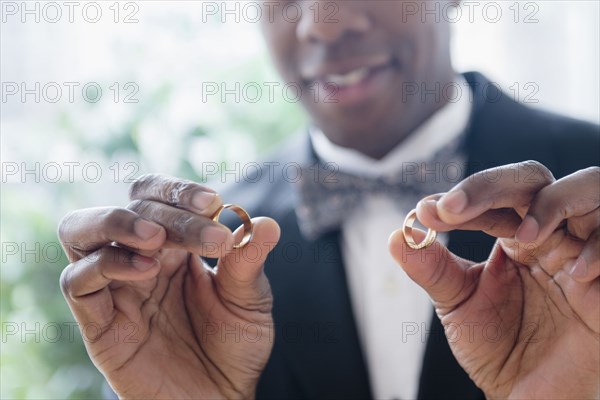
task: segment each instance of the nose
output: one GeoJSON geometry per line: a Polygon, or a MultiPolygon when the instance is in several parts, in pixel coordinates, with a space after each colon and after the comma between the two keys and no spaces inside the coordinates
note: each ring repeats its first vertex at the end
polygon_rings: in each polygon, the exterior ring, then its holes
{"type": "Polygon", "coordinates": [[[365,33],[371,28],[372,23],[366,11],[366,7],[361,3],[367,3],[362,0],[343,0],[339,1],[323,0],[321,1],[310,1],[303,9],[302,16],[296,28],[296,33],[299,41],[310,42],[321,42],[327,44],[331,44],[336,42],[346,35],[352,33],[358,34],[365,33]]]}

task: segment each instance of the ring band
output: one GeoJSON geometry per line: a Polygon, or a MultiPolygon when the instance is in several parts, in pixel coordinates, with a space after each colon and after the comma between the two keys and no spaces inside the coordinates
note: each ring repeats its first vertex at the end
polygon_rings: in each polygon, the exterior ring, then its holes
{"type": "Polygon", "coordinates": [[[248,244],[251,239],[253,232],[253,225],[250,217],[248,213],[241,207],[236,205],[230,204],[225,204],[220,207],[216,212],[212,218],[212,221],[219,222],[219,218],[221,214],[224,209],[229,209],[237,214],[241,220],[243,225],[243,230],[244,234],[240,242],[233,245],[234,249],[238,249],[243,247],[248,244]]]}
{"type": "Polygon", "coordinates": [[[403,228],[403,232],[406,243],[413,249],[417,250],[425,248],[429,246],[435,242],[437,234],[436,230],[428,229],[427,233],[423,241],[417,244],[414,239],[412,232],[414,223],[417,219],[416,209],[410,212],[406,217],[404,221],[403,228]]]}

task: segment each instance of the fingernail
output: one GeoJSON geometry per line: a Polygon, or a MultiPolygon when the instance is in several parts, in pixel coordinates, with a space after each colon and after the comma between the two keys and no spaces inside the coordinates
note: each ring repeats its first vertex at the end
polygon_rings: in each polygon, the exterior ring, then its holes
{"type": "Polygon", "coordinates": [[[222,228],[217,226],[207,226],[202,231],[201,237],[203,244],[214,244],[220,246],[227,241],[228,233],[225,228],[222,228]]]}
{"type": "Polygon", "coordinates": [[[140,255],[134,255],[132,259],[132,263],[135,268],[141,271],[145,271],[151,268],[155,265],[156,261],[154,258],[144,256],[140,255]]]}
{"type": "Polygon", "coordinates": [[[146,240],[150,239],[156,235],[157,235],[161,228],[159,225],[147,220],[139,218],[134,223],[134,230],[137,236],[142,239],[146,240]]]}
{"type": "Polygon", "coordinates": [[[434,207],[433,208],[437,207],[438,200],[429,199],[425,199],[427,200],[422,200],[422,206],[428,208],[434,207]]]}
{"type": "Polygon", "coordinates": [[[216,193],[205,192],[203,191],[199,191],[193,195],[192,204],[195,208],[199,210],[203,210],[207,208],[212,204],[216,197],[216,193]]]}
{"type": "Polygon", "coordinates": [[[575,262],[570,272],[570,275],[575,279],[581,279],[587,277],[588,267],[586,260],[581,256],[579,256],[575,262]]]}
{"type": "Polygon", "coordinates": [[[457,190],[446,193],[438,202],[438,206],[449,212],[456,214],[462,212],[466,208],[468,201],[467,196],[465,192],[461,190],[457,190]]]}
{"type": "Polygon", "coordinates": [[[515,235],[516,240],[523,242],[532,242],[536,240],[538,236],[539,232],[539,225],[535,218],[529,215],[527,215],[522,222],[517,231],[515,235]]]}

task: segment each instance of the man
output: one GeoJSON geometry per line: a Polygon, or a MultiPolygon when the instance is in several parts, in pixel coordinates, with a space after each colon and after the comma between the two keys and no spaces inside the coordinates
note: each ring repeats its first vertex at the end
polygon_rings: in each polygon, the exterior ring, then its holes
{"type": "Polygon", "coordinates": [[[231,248],[243,232],[231,232],[210,218],[222,204],[221,195],[202,185],[158,175],[143,176],[132,187],[129,207],[78,210],[65,217],[58,231],[72,262],[61,277],[61,286],[78,323],[101,325],[103,335],[85,343],[91,358],[119,396],[141,398],[418,398],[597,398],[600,369],[600,187],[599,155],[600,137],[596,126],[529,109],[502,96],[481,74],[456,75],[450,63],[448,24],[402,17],[401,1],[334,1],[337,23],[313,17],[309,2],[300,3],[304,14],[292,23],[277,13],[263,24],[267,44],[284,79],[307,89],[321,86],[319,99],[302,98],[315,124],[308,136],[294,142],[270,158],[279,165],[293,162],[306,167],[301,181],[265,174],[222,193],[224,198],[248,208],[255,217],[252,241],[242,249],[231,248]],[[425,289],[437,316],[417,285],[410,286],[387,252],[387,236],[418,201],[418,217],[428,228],[450,233],[423,251],[407,247],[402,231],[395,231],[389,239],[389,251],[409,278],[425,289]],[[465,89],[462,96],[404,96],[407,85],[437,86],[465,89]],[[204,266],[197,256],[220,257],[216,271],[204,266]],[[457,165],[461,177],[442,174],[457,165]],[[337,92],[328,92],[326,82],[334,82],[337,92]],[[354,187],[373,188],[373,193],[359,192],[354,187]],[[335,166],[331,180],[326,167],[335,166]]]}

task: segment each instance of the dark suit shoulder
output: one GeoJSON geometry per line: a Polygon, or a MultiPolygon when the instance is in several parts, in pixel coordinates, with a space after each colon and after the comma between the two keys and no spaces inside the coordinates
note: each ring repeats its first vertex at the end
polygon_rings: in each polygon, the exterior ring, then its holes
{"type": "Polygon", "coordinates": [[[498,91],[486,78],[476,73],[470,73],[465,76],[475,92],[468,139],[468,150],[473,160],[481,164],[485,168],[532,159],[540,162],[548,167],[558,177],[566,175],[580,169],[600,164],[600,126],[595,124],[532,107],[515,101],[507,95],[498,91]]]}

